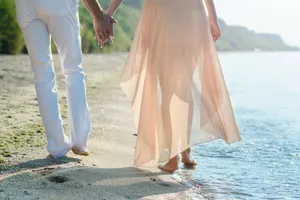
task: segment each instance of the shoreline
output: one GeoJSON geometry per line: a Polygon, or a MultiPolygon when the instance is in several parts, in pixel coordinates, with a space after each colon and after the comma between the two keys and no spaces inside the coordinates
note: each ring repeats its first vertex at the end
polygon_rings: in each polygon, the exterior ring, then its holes
{"type": "MultiPolygon", "coordinates": [[[[192,195],[198,199],[205,199],[199,194],[193,193],[193,189],[183,185],[179,177],[162,172],[158,169],[138,169],[132,166],[136,138],[134,134],[136,130],[132,123],[130,103],[120,89],[119,82],[119,76],[123,67],[127,54],[118,54],[92,55],[85,55],[83,64],[86,74],[87,95],[93,122],[92,132],[89,137],[89,143],[90,157],[77,156],[70,152],[66,158],[60,159],[46,158],[47,152],[42,142],[35,144],[36,139],[45,141],[45,136],[43,130],[40,126],[41,122],[37,108],[36,98],[28,59],[26,55],[20,56],[4,56],[0,58],[0,83],[5,85],[0,91],[4,96],[1,103],[6,112],[1,114],[1,121],[0,138],[9,132],[21,129],[26,140],[21,139],[21,134],[16,136],[17,140],[26,141],[23,146],[16,146],[15,151],[10,153],[6,164],[0,163],[0,199],[47,199],[91,199],[175,199],[192,199],[192,195]],[[28,122],[40,125],[32,130],[27,127],[28,122]],[[5,129],[1,124],[5,122],[9,123],[5,129]],[[28,142],[28,138],[33,140],[32,144],[28,142]],[[5,118],[9,114],[12,118],[5,118]]],[[[54,60],[57,76],[57,81],[61,110],[65,125],[65,130],[68,134],[68,128],[66,124],[67,111],[64,86],[64,78],[61,73],[57,56],[55,55],[54,60]]],[[[10,148],[13,148],[14,144],[10,144],[10,148]]]]}

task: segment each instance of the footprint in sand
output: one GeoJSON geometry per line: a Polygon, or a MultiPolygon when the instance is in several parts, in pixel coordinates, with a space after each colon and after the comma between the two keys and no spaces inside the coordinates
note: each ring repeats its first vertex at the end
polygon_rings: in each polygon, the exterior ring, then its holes
{"type": "Polygon", "coordinates": [[[48,180],[49,181],[55,183],[62,183],[72,180],[70,178],[63,176],[52,176],[47,178],[48,180]]]}

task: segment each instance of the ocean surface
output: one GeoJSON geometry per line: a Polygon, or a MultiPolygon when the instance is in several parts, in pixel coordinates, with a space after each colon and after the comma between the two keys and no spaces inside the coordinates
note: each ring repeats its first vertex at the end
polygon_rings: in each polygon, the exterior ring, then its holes
{"type": "Polygon", "coordinates": [[[195,171],[184,170],[180,172],[183,177],[192,181],[194,186],[200,190],[207,199],[226,200],[300,200],[300,56],[300,52],[278,53],[226,53],[220,54],[220,59],[236,117],[243,141],[228,146],[222,141],[216,141],[200,145],[193,149],[193,155],[199,164],[195,171]]]}

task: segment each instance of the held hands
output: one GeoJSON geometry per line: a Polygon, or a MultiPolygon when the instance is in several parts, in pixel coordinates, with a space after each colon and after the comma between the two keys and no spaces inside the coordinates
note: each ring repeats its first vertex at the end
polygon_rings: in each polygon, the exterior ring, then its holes
{"type": "Polygon", "coordinates": [[[96,33],[95,36],[101,48],[103,48],[104,44],[108,41],[113,42],[114,33],[113,24],[117,23],[117,21],[111,16],[107,14],[103,13],[102,17],[93,19],[93,23],[94,29],[96,33]]]}

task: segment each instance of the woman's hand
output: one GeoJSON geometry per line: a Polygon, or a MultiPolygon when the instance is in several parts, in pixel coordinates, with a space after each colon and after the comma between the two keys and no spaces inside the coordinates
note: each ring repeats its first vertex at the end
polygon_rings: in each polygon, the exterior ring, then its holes
{"type": "Polygon", "coordinates": [[[216,11],[215,7],[214,2],[213,0],[205,0],[205,4],[208,12],[208,18],[211,31],[214,41],[216,41],[220,38],[221,34],[221,32],[220,28],[218,24],[218,20],[216,11]]]}
{"type": "Polygon", "coordinates": [[[211,22],[210,25],[210,27],[212,35],[214,41],[217,41],[221,36],[221,31],[219,26],[217,22],[211,22]]]}
{"type": "MultiPolygon", "coordinates": [[[[112,17],[112,19],[114,15],[117,10],[120,6],[123,1],[124,0],[112,0],[106,12],[106,14],[112,17]]],[[[109,32],[111,38],[115,37],[114,36],[114,23],[118,23],[115,21],[111,26],[109,32]]]]}

